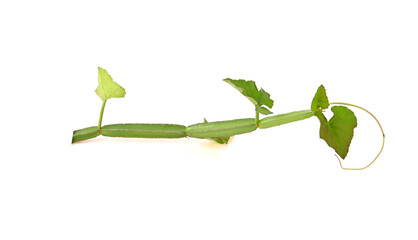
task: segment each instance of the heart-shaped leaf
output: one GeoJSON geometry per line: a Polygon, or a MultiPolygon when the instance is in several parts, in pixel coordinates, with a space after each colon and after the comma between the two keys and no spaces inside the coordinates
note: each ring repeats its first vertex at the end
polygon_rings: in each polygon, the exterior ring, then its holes
{"type": "Polygon", "coordinates": [[[110,98],[122,98],[124,97],[126,93],[124,88],[119,85],[115,82],[114,82],[112,78],[105,69],[104,69],[100,67],[98,69],[98,86],[95,92],[102,100],[103,101],[105,101],[110,98]]]}
{"type": "Polygon", "coordinates": [[[324,140],[330,147],[334,149],[339,156],[344,159],[348,152],[354,132],[354,129],[357,125],[357,121],[356,117],[352,111],[346,107],[342,106],[335,106],[330,109],[334,114],[332,118],[328,121],[322,111],[328,108],[330,104],[329,103],[325,88],[322,84],[318,89],[312,101],[311,109],[318,118],[320,122],[320,138],[324,140]]]}
{"type": "Polygon", "coordinates": [[[335,106],[331,108],[331,109],[334,114],[332,118],[328,121],[321,111],[314,114],[319,118],[321,126],[320,127],[320,138],[324,139],[327,144],[334,149],[339,156],[343,159],[345,158],[349,150],[349,147],[354,133],[354,129],[357,125],[357,120],[354,114],[351,110],[346,107],[342,106],[335,106]]]}

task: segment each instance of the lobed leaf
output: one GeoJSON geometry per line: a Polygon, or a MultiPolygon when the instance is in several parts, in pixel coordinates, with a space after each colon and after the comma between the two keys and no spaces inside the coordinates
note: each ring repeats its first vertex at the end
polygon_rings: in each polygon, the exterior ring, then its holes
{"type": "Polygon", "coordinates": [[[261,88],[259,91],[254,81],[247,81],[242,79],[236,80],[232,80],[234,79],[232,79],[228,78],[223,80],[228,83],[240,92],[245,96],[256,106],[256,110],[265,115],[271,114],[272,112],[266,108],[261,106],[267,106],[268,108],[272,108],[274,101],[270,98],[270,94],[261,88]]]}
{"type": "Polygon", "coordinates": [[[110,98],[122,98],[124,97],[126,93],[124,88],[119,85],[115,82],[114,82],[112,78],[104,68],[98,67],[98,86],[95,92],[102,100],[103,101],[105,101],[110,98]]]}

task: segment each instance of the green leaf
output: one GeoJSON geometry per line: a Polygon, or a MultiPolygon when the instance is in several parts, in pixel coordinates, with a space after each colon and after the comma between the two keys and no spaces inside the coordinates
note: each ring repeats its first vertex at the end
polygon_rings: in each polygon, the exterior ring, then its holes
{"type": "Polygon", "coordinates": [[[313,112],[320,111],[329,107],[328,97],[327,97],[325,89],[323,85],[321,85],[317,90],[317,91],[312,101],[311,108],[311,109],[313,112]]]}
{"type": "Polygon", "coordinates": [[[104,69],[100,67],[98,69],[98,86],[95,92],[102,100],[103,101],[105,101],[110,98],[122,98],[124,97],[126,93],[124,88],[119,85],[115,82],[114,82],[112,78],[105,69],[104,69]]]}
{"type": "Polygon", "coordinates": [[[266,108],[264,107],[259,107],[257,106],[256,108],[258,112],[259,112],[264,115],[268,115],[273,113],[272,112],[266,108]]]}
{"type": "Polygon", "coordinates": [[[266,92],[266,91],[262,89],[258,90],[258,89],[254,81],[247,81],[242,79],[238,80],[234,80],[229,78],[223,80],[228,83],[235,88],[245,96],[256,106],[256,110],[265,115],[273,113],[271,111],[266,108],[261,106],[267,106],[268,108],[272,108],[274,101],[270,98],[270,94],[266,92]]]}
{"type": "Polygon", "coordinates": [[[357,125],[357,118],[351,110],[346,107],[342,106],[335,106],[331,108],[331,109],[334,114],[332,118],[328,121],[322,112],[315,112],[315,115],[319,118],[321,126],[320,127],[320,138],[325,140],[326,143],[335,150],[338,155],[343,159],[345,158],[348,152],[354,132],[354,129],[357,125]]]}
{"type": "MultiPolygon", "coordinates": [[[[230,138],[230,136],[226,136],[226,137],[208,138],[205,139],[207,139],[215,142],[221,144],[227,144],[229,142],[230,138]]],[[[204,118],[204,123],[208,123],[209,122],[205,119],[207,118],[204,118]]]]}

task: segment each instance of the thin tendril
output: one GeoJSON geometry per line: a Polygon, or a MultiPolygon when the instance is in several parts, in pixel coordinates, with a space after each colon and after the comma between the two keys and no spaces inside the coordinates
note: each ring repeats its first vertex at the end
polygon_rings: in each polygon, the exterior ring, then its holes
{"type": "Polygon", "coordinates": [[[341,168],[345,170],[362,170],[367,168],[372,165],[375,161],[380,155],[383,150],[385,142],[385,135],[382,127],[379,121],[378,120],[372,113],[365,109],[356,105],[351,104],[347,103],[338,102],[329,103],[332,105],[344,105],[358,108],[366,112],[373,117],[379,126],[380,130],[381,130],[383,139],[381,148],[379,152],[376,156],[369,164],[364,167],[360,168],[344,168],[342,165],[340,158],[336,155],[335,155],[337,158],[339,162],[341,168]]]}

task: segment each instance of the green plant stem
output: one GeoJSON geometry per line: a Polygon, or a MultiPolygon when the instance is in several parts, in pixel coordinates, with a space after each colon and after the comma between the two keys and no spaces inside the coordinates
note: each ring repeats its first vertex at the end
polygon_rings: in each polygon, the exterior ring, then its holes
{"type": "MultiPolygon", "coordinates": [[[[263,129],[281,125],[306,119],[315,115],[311,110],[303,110],[267,117],[259,120],[259,112],[256,110],[256,119],[239,119],[207,123],[202,123],[191,125],[187,127],[182,125],[168,124],[114,124],[103,127],[104,135],[114,137],[166,138],[179,138],[186,137],[207,138],[231,136],[254,131],[257,127],[263,129]]],[[[103,101],[99,120],[98,129],[95,127],[91,127],[74,131],[72,142],[73,143],[93,138],[102,135],[102,119],[106,101],[103,101]]],[[[340,159],[336,156],[342,169],[347,170],[362,170],[367,168],[374,163],[381,153],[384,147],[385,141],[385,134],[380,123],[372,113],[363,108],[353,104],[338,102],[334,102],[330,105],[345,105],[358,108],[368,113],[375,119],[379,126],[383,137],[382,147],[376,157],[367,165],[361,168],[344,168],[340,159]]],[[[319,117],[323,116],[322,112],[319,117]]]]}
{"type": "Polygon", "coordinates": [[[98,126],[99,132],[101,129],[102,121],[104,110],[106,103],[107,100],[104,100],[102,104],[101,110],[100,113],[98,126]]]}
{"type": "Polygon", "coordinates": [[[282,114],[277,115],[264,118],[259,121],[258,128],[263,129],[264,129],[281,125],[289,123],[306,119],[311,117],[315,114],[310,110],[304,110],[300,111],[296,111],[288,113],[282,114]]]}
{"type": "Polygon", "coordinates": [[[248,118],[244,119],[236,119],[232,120],[203,123],[194,124],[187,127],[185,133],[187,136],[197,138],[206,138],[227,137],[245,133],[248,133],[256,130],[257,126],[254,118],[248,118]]]}
{"type": "Polygon", "coordinates": [[[259,121],[259,111],[256,110],[255,122],[258,127],[259,121]]]}
{"type": "Polygon", "coordinates": [[[102,127],[101,132],[102,136],[115,137],[140,138],[182,138],[187,136],[185,132],[186,128],[184,125],[172,124],[134,124],[116,124],[106,125],[102,127]]]}
{"type": "Polygon", "coordinates": [[[82,129],[76,130],[73,132],[72,143],[73,143],[77,142],[94,138],[100,135],[97,126],[92,126],[94,127],[90,127],[82,129]]]}
{"type": "Polygon", "coordinates": [[[314,115],[311,110],[306,110],[298,111],[267,117],[259,120],[257,124],[254,118],[238,119],[222,121],[201,123],[194,124],[187,127],[182,125],[174,124],[115,124],[107,125],[102,127],[101,123],[105,104],[105,100],[102,106],[99,123],[99,128],[95,127],[92,127],[81,129],[74,131],[72,143],[89,139],[96,137],[100,135],[112,137],[156,138],[180,138],[184,137],[205,138],[229,137],[240,134],[247,133],[254,131],[258,128],[263,129],[281,125],[306,119],[314,115]]]}

